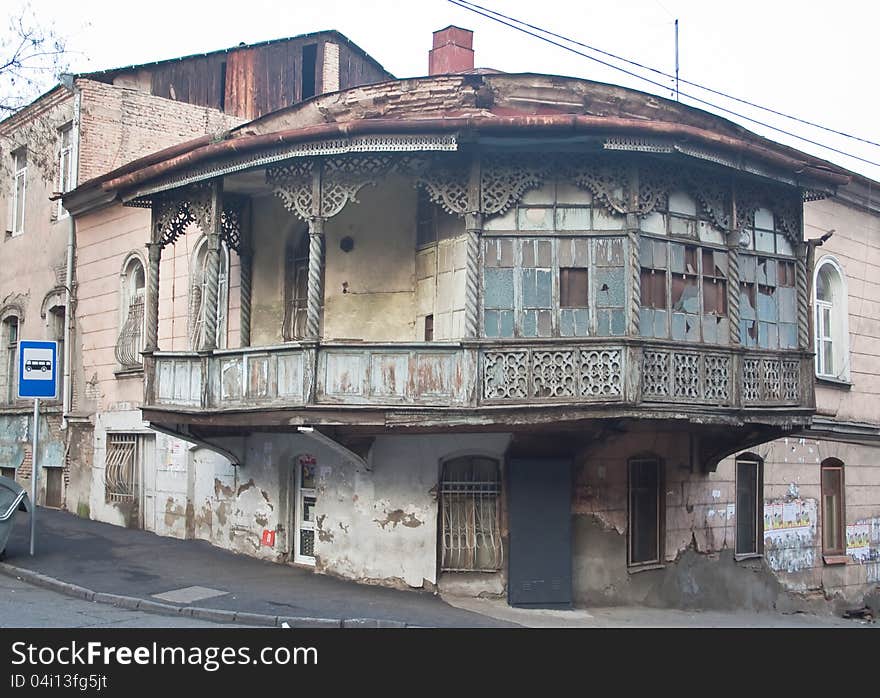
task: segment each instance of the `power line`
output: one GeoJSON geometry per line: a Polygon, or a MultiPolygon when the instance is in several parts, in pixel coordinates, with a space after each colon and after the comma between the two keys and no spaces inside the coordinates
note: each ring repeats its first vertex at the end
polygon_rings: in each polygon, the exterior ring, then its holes
{"type": "MultiPolygon", "coordinates": [[[[674,80],[674,77],[657,69],[626,59],[519,20],[464,0],[448,0],[453,4],[550,44],[665,90],[670,86],[582,52],[524,28],[509,22],[515,22],[524,26],[596,52],[674,80]]],[[[879,163],[824,144],[756,119],[688,93],[680,92],[682,96],[745,120],[835,153],[879,167],[879,163]]],[[[846,137],[876,146],[880,144],[804,120],[743,100],[695,83],[681,79],[680,81],[702,90],[790,119],[846,137]]]]}

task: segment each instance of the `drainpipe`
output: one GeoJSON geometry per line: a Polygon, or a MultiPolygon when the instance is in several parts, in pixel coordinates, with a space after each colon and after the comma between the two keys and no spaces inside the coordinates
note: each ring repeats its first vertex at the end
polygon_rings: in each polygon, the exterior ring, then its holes
{"type": "Polygon", "coordinates": [[[68,417],[71,407],[72,390],[71,389],[72,325],[71,317],[75,303],[72,292],[75,239],[75,223],[73,215],[68,215],[68,232],[65,289],[64,348],[63,362],[64,367],[62,389],[62,429],[66,429],[68,424],[68,417]]]}
{"type": "MultiPolygon", "coordinates": [[[[65,297],[64,346],[62,396],[62,419],[61,428],[66,429],[68,425],[68,417],[71,410],[72,396],[72,365],[73,325],[72,318],[75,306],[73,291],[75,243],[76,226],[73,214],[68,213],[68,231],[66,257],[65,297]]],[[[74,122],[73,126],[74,142],[74,161],[75,165],[71,189],[76,188],[78,181],[80,133],[81,95],[74,82],[71,86],[74,92],[74,122]]]]}

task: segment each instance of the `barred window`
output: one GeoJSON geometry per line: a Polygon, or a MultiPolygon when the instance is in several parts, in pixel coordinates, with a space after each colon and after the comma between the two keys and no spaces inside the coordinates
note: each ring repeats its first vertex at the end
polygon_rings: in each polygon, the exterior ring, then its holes
{"type": "Polygon", "coordinates": [[[440,492],[441,518],[441,571],[479,571],[490,572],[500,569],[503,557],[500,530],[500,476],[498,462],[492,459],[477,457],[465,457],[449,460],[443,464],[440,492]]]}
{"type": "Polygon", "coordinates": [[[134,501],[137,496],[137,474],[136,470],[138,437],[134,434],[107,434],[105,465],[105,501],[110,502],[127,502],[134,501]]]}
{"type": "Polygon", "coordinates": [[[145,273],[142,261],[136,256],[132,255],[123,267],[120,302],[121,318],[121,324],[115,352],[116,358],[122,368],[139,368],[142,364],[141,352],[143,348],[144,335],[145,273]]]}

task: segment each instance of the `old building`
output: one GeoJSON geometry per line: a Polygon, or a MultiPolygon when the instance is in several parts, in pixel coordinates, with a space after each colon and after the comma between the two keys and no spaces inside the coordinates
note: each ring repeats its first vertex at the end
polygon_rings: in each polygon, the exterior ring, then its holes
{"type": "MultiPolygon", "coordinates": [[[[835,376],[845,324],[833,294],[846,296],[844,281],[823,278],[824,254],[837,240],[877,236],[873,205],[839,203],[852,177],[838,167],[760,137],[713,115],[634,90],[572,78],[474,70],[470,31],[451,27],[435,33],[428,76],[344,89],[262,115],[216,139],[194,139],[90,180],[63,200],[76,217],[79,244],[103,244],[108,210],[150,217],[152,231],[145,260],[133,235],[113,250],[122,281],[118,304],[103,311],[123,320],[143,288],[144,341],[125,355],[143,355],[143,420],[167,440],[96,424],[92,516],[125,518],[110,486],[119,463],[148,463],[166,443],[156,470],[142,466],[130,480],[145,527],[361,581],[507,595],[512,604],[617,603],[771,606],[787,591],[823,590],[853,599],[870,591],[870,574],[842,561],[844,522],[861,527],[877,512],[875,489],[843,511],[841,461],[867,491],[877,483],[868,450],[832,448],[823,440],[807,458],[810,439],[869,437],[852,424],[871,396],[868,355],[861,366],[867,385],[850,391],[853,404],[806,436],[815,411],[814,371],[835,376]],[[805,239],[804,202],[809,200],[807,238],[817,238],[832,214],[853,230],[819,250],[805,239]],[[806,526],[814,553],[808,566],[790,541],[780,529],[806,526]],[[836,347],[813,359],[813,329],[836,347]],[[814,257],[817,271],[816,329],[811,308],[814,257]],[[816,532],[832,530],[822,561],[816,532]],[[129,259],[138,259],[134,281],[128,281],[129,259]]],[[[115,386],[112,361],[94,359],[99,330],[82,328],[85,385],[115,386]]],[[[819,415],[830,408],[833,393],[821,383],[819,415]]],[[[98,293],[79,295],[80,310],[102,303],[98,293]]],[[[94,395],[99,412],[115,398],[94,395]]],[[[137,407],[136,379],[126,400],[137,407]]]]}
{"type": "MultiPolygon", "coordinates": [[[[390,77],[387,71],[341,34],[329,31],[148,64],[65,77],[64,82],[0,124],[2,156],[0,214],[8,221],[0,249],[0,461],[4,474],[25,482],[30,479],[31,401],[17,401],[14,364],[18,339],[54,339],[61,347],[63,383],[57,400],[45,403],[41,423],[41,503],[105,519],[90,501],[93,485],[105,499],[104,470],[98,480],[92,477],[93,457],[104,458],[106,440],[119,443],[123,454],[129,453],[132,434],[152,445],[152,436],[137,410],[142,396],[141,350],[145,259],[142,245],[149,237],[149,213],[114,205],[103,208],[99,220],[83,219],[78,230],[57,196],[139,157],[200,135],[205,139],[261,114],[306,100],[317,94],[390,77]]],[[[109,498],[128,510],[128,518],[111,517],[112,522],[137,524],[139,511],[131,506],[129,462],[122,454],[110,474],[109,498]]],[[[148,471],[155,472],[156,462],[149,461],[148,471]]],[[[137,457],[147,458],[146,445],[137,457]]],[[[169,440],[167,450],[180,449],[169,440]]]]}

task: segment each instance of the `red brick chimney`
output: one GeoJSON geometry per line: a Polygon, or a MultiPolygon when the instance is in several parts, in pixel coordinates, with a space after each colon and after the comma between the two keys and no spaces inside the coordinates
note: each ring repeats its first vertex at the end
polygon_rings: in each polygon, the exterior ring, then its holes
{"type": "Polygon", "coordinates": [[[449,25],[449,27],[433,32],[433,46],[429,53],[429,75],[465,72],[474,69],[473,31],[449,25]]]}

